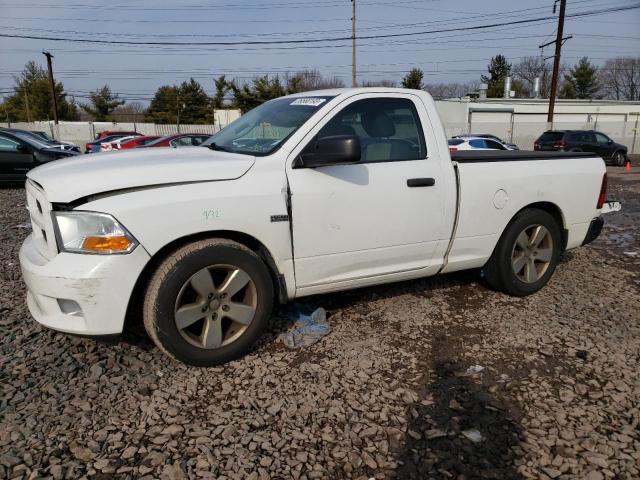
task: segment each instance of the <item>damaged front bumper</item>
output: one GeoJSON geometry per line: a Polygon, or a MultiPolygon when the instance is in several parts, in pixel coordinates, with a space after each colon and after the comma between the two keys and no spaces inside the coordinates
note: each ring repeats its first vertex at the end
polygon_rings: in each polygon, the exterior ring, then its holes
{"type": "Polygon", "coordinates": [[[23,278],[27,286],[27,303],[32,316],[41,324],[49,328],[71,334],[95,337],[119,335],[122,331],[130,297],[136,282],[150,256],[140,245],[130,253],[125,255],[97,255],[70,253],[60,253],[49,260],[42,256],[38,251],[30,235],[22,245],[19,255],[23,278]]]}

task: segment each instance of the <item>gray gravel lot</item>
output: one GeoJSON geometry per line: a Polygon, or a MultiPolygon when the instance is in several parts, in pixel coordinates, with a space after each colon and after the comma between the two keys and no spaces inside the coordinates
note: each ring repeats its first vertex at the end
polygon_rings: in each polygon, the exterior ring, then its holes
{"type": "Polygon", "coordinates": [[[548,287],[528,298],[513,298],[484,289],[473,272],[310,298],[307,304],[326,307],[333,331],[319,343],[299,351],[287,350],[275,337],[289,326],[284,309],[275,316],[270,333],[251,355],[222,367],[206,369],[188,367],[163,356],[144,335],[130,332],[116,348],[48,331],[34,323],[27,311],[18,262],[18,248],[28,232],[23,189],[0,189],[0,478],[194,478],[271,479],[354,478],[433,478],[640,479],[640,174],[610,167],[611,196],[624,201],[624,211],[610,215],[604,235],[592,245],[567,253],[548,287]]]}

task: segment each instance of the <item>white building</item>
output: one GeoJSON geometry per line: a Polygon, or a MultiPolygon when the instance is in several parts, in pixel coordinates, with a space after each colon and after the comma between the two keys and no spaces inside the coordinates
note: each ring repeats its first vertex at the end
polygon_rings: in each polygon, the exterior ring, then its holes
{"type": "MultiPolygon", "coordinates": [[[[435,101],[448,136],[464,133],[492,133],[510,142],[518,144],[521,149],[532,149],[534,140],[544,131],[548,129],[547,121],[548,99],[473,99],[465,97],[435,101]]],[[[601,100],[557,100],[555,106],[553,129],[575,129],[598,130],[610,136],[616,141],[628,146],[630,153],[640,153],[640,134],[639,129],[640,102],[601,100]]]]}

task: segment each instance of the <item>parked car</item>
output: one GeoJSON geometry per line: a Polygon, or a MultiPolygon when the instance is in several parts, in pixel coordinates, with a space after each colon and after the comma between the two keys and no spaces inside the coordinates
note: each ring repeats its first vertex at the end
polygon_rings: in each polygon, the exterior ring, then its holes
{"type": "Polygon", "coordinates": [[[466,150],[513,150],[504,144],[492,139],[477,137],[455,137],[449,140],[448,139],[449,151],[452,152],[466,150]]]}
{"type": "Polygon", "coordinates": [[[148,143],[145,147],[173,147],[194,146],[198,146],[211,137],[209,134],[193,133],[187,133],[183,134],[177,134],[161,137],[152,142],[148,143]]]}
{"type": "Polygon", "coordinates": [[[107,142],[102,142],[100,145],[100,151],[102,152],[115,150],[119,150],[121,143],[138,137],[132,136],[124,136],[126,137],[121,137],[111,141],[107,142]]]}
{"type": "Polygon", "coordinates": [[[94,139],[95,141],[103,139],[107,137],[116,135],[125,136],[130,136],[141,135],[137,132],[133,131],[110,131],[106,130],[108,131],[104,131],[96,133],[94,139]]]}
{"type": "Polygon", "coordinates": [[[287,302],[295,298],[481,267],[488,285],[514,296],[534,294],[546,285],[558,265],[561,252],[594,241],[604,224],[601,214],[614,209],[606,204],[606,168],[601,158],[589,153],[489,151],[448,152],[442,123],[430,94],[419,90],[353,88],[307,92],[267,101],[211,137],[199,148],[167,149],[142,148],[120,153],[116,163],[108,156],[41,167],[30,172],[26,188],[31,221],[40,226],[25,241],[19,254],[29,310],[39,323],[64,332],[117,339],[122,332],[127,311],[142,319],[151,338],[166,353],[188,364],[206,366],[226,362],[247,352],[265,330],[275,302],[287,302]]]}
{"type": "MultiPolygon", "coordinates": [[[[101,151],[101,143],[108,143],[112,141],[116,140],[120,138],[131,136],[129,133],[119,132],[102,138],[93,142],[87,143],[85,147],[85,153],[93,153],[101,151]]],[[[139,134],[135,134],[135,136],[142,136],[139,134]]]]}
{"type": "Polygon", "coordinates": [[[56,140],[51,137],[42,131],[32,131],[10,128],[0,128],[0,132],[2,131],[14,134],[20,136],[26,136],[40,142],[44,142],[52,147],[70,151],[81,152],[79,147],[73,143],[56,140]]]}
{"type": "Polygon", "coordinates": [[[451,138],[467,138],[471,137],[482,138],[493,140],[498,142],[505,146],[510,150],[519,150],[519,148],[516,144],[507,142],[496,136],[491,134],[464,134],[460,135],[456,135],[451,138]]]}
{"type": "Polygon", "coordinates": [[[38,140],[34,137],[4,130],[0,132],[0,183],[7,184],[23,183],[25,181],[27,172],[36,167],[54,160],[78,155],[77,152],[59,149],[43,141],[38,140]]]}
{"type": "Polygon", "coordinates": [[[628,150],[626,146],[615,142],[606,135],[600,132],[591,130],[551,130],[543,133],[534,143],[534,150],[539,151],[558,151],[581,152],[592,152],[602,157],[605,161],[618,166],[624,166],[627,161],[628,150]]]}
{"type": "Polygon", "coordinates": [[[157,136],[139,136],[128,140],[120,142],[119,147],[121,149],[128,149],[137,148],[145,146],[161,137],[157,136]]]}

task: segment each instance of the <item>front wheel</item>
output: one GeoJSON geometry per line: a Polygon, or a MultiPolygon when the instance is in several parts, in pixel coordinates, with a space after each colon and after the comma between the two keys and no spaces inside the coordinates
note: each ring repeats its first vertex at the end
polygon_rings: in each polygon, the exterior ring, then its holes
{"type": "Polygon", "coordinates": [[[620,167],[625,166],[626,160],[625,155],[621,152],[617,151],[613,156],[613,164],[620,167]]]}
{"type": "Polygon", "coordinates": [[[211,366],[227,362],[246,353],[263,333],[273,306],[274,292],[270,274],[262,259],[253,251],[238,243],[223,239],[210,239],[195,242],[182,247],[169,256],[160,264],[151,278],[144,301],[143,314],[145,328],[156,345],[167,354],[185,363],[196,366],[211,366]]]}
{"type": "Polygon", "coordinates": [[[506,229],[498,243],[491,257],[483,270],[485,277],[490,286],[496,289],[515,296],[525,296],[537,292],[547,284],[557,265],[561,248],[561,237],[560,228],[553,216],[545,211],[536,209],[525,209],[517,214],[506,229]]]}

